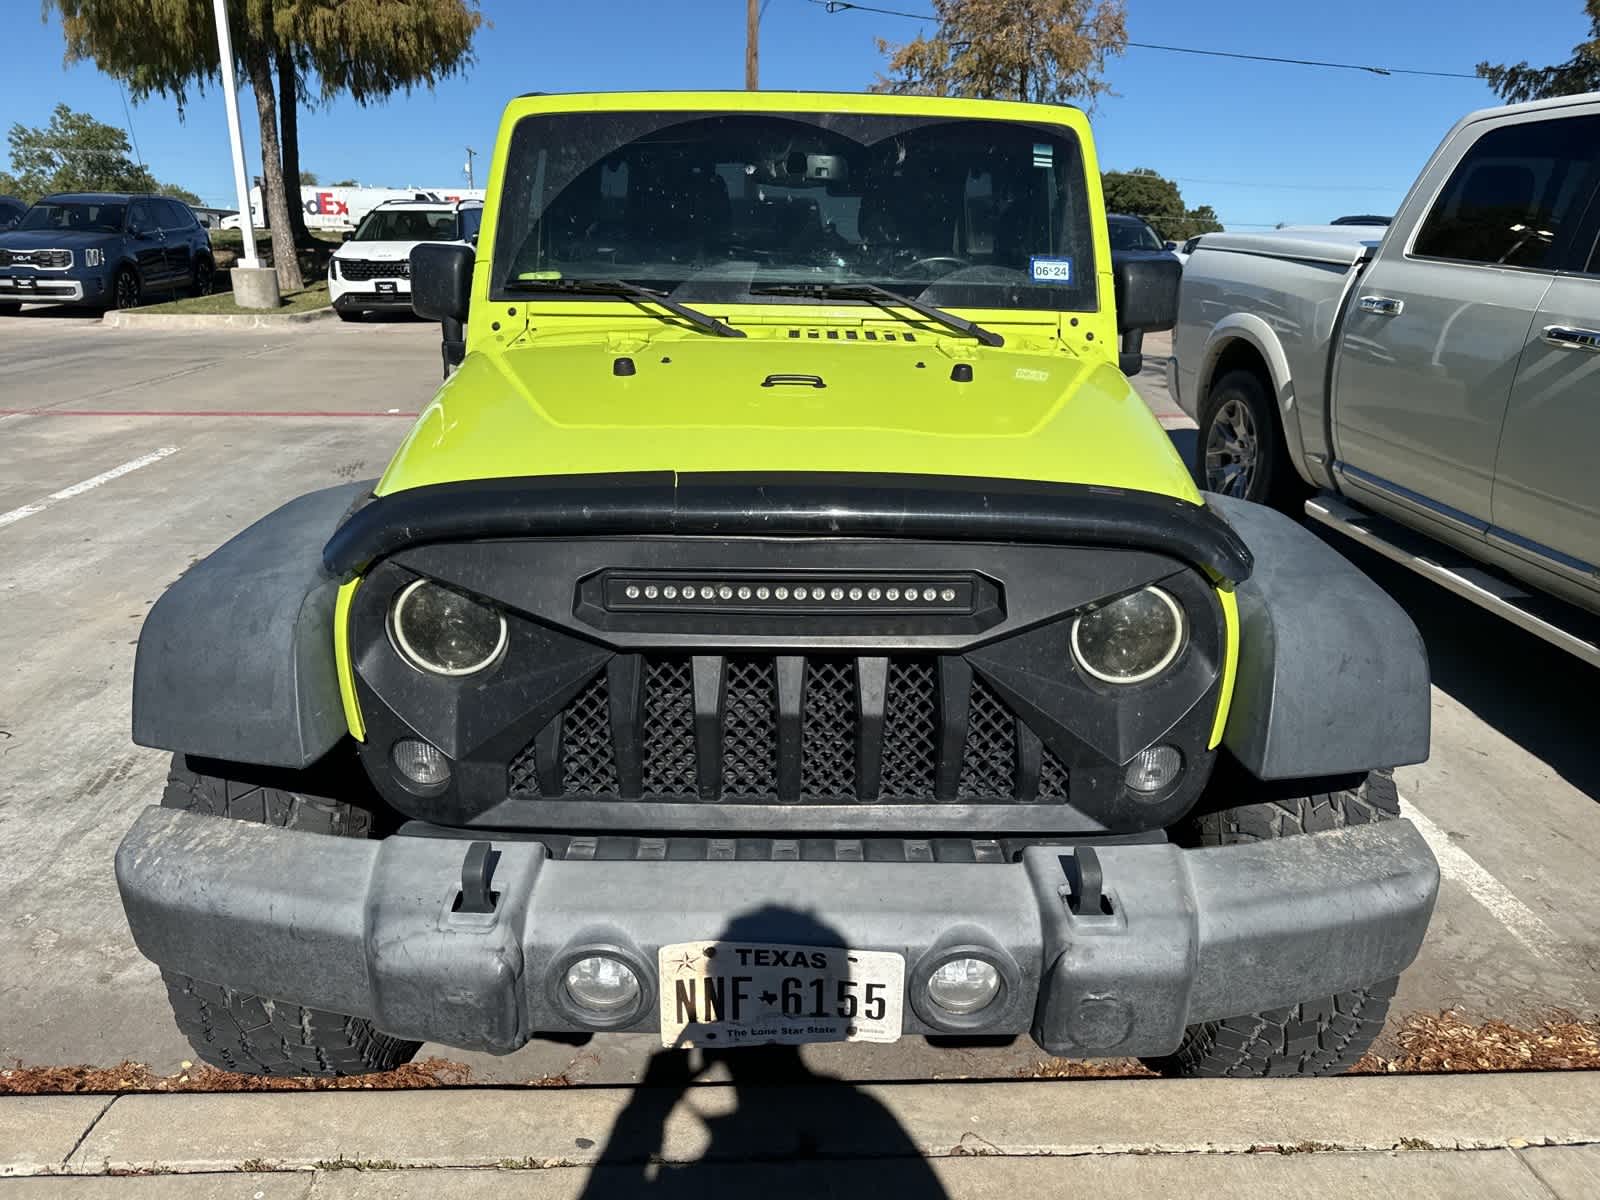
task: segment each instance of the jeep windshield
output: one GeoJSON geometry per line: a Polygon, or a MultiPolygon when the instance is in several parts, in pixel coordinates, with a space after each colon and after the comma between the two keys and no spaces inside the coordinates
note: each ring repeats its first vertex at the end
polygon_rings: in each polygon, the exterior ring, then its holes
{"type": "Polygon", "coordinates": [[[450,241],[459,239],[457,217],[454,210],[431,210],[379,209],[371,212],[363,219],[351,240],[359,242],[382,241],[450,241]]]}
{"type": "Polygon", "coordinates": [[[24,215],[14,229],[18,231],[57,231],[115,233],[122,231],[127,205],[123,202],[52,202],[37,202],[24,215]]]}
{"type": "MultiPolygon", "coordinates": [[[[512,299],[518,282],[561,279],[618,280],[658,289],[681,301],[773,303],[782,285],[873,285],[941,307],[1086,311],[1096,306],[1089,199],[1079,143],[1070,129],[1050,124],[863,114],[622,112],[542,115],[517,124],[507,157],[494,255],[493,296],[512,299]]],[[[802,289],[785,288],[789,302],[808,302],[802,289]]]]}

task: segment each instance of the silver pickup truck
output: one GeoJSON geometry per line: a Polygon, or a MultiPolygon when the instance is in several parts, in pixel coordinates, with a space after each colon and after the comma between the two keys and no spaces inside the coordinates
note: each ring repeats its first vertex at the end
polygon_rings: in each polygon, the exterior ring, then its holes
{"type": "Polygon", "coordinates": [[[1209,489],[1306,513],[1600,666],[1600,244],[1600,93],[1482,111],[1460,120],[1427,162],[1388,229],[1344,226],[1205,236],[1186,265],[1167,383],[1176,401],[1199,424],[1197,457],[1209,489]]]}

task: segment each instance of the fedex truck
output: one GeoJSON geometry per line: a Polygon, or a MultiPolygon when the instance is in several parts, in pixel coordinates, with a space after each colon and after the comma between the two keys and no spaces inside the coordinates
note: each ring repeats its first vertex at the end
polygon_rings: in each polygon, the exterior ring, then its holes
{"type": "MultiPolygon", "coordinates": [[[[388,200],[416,200],[452,203],[464,199],[483,199],[485,189],[439,188],[434,189],[408,188],[347,187],[318,185],[306,185],[299,188],[299,199],[308,229],[341,230],[354,228],[371,209],[388,200]]],[[[252,222],[258,229],[270,224],[265,215],[260,186],[251,188],[250,198],[252,222]]],[[[238,228],[238,217],[224,220],[223,228],[238,228]]]]}

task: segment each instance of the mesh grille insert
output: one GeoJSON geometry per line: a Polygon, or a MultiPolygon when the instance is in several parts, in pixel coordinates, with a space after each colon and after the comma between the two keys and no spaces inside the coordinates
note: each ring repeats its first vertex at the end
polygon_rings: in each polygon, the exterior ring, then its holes
{"type": "Polygon", "coordinates": [[[820,659],[807,662],[802,729],[801,794],[804,801],[836,801],[853,799],[855,791],[855,745],[858,723],[855,663],[851,660],[820,659]]]}
{"type": "Polygon", "coordinates": [[[648,660],[645,671],[644,760],[644,790],[647,795],[688,798],[697,795],[691,663],[687,658],[648,660]]]}
{"type": "Polygon", "coordinates": [[[777,801],[776,773],[777,721],[776,673],[772,659],[733,658],[728,661],[726,669],[726,688],[721,747],[723,792],[726,799],[750,801],[777,801]]]}

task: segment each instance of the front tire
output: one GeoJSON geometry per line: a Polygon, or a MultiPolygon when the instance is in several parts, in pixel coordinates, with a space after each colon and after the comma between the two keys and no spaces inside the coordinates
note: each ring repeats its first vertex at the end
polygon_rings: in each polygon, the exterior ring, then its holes
{"type": "Polygon", "coordinates": [[[1307,491],[1289,458],[1283,429],[1266,381],[1255,370],[1237,369],[1226,372],[1211,388],[1200,416],[1197,438],[1200,481],[1206,490],[1271,506],[1298,516],[1307,491]]]}
{"type": "Polygon", "coordinates": [[[119,310],[125,310],[138,307],[142,297],[142,284],[136,271],[130,267],[123,267],[117,273],[114,280],[113,307],[119,310]]]}
{"type": "Polygon", "coordinates": [[[213,292],[215,277],[215,270],[213,261],[209,256],[201,255],[196,258],[193,269],[191,284],[193,294],[197,297],[209,296],[213,292]]]}
{"type": "MultiPolygon", "coordinates": [[[[1147,1061],[1147,1065],[1165,1075],[1195,1077],[1321,1076],[1340,1073],[1356,1063],[1380,1034],[1399,979],[1390,978],[1362,987],[1284,1007],[1189,1026],[1175,1054],[1147,1061]]],[[[1219,846],[1264,841],[1398,818],[1398,797],[1391,771],[1375,771],[1350,786],[1295,796],[1281,796],[1199,817],[1183,840],[1192,845],[1219,846]]]]}
{"type": "MultiPolygon", "coordinates": [[[[380,1034],[369,1020],[274,1000],[162,969],[176,1023],[202,1061],[224,1070],[252,1075],[333,1077],[389,1071],[411,1060],[421,1044],[380,1034]]],[[[174,758],[161,806],[331,836],[367,838],[373,835],[372,814],[351,804],[264,783],[227,779],[195,769],[182,754],[174,758]]]]}

